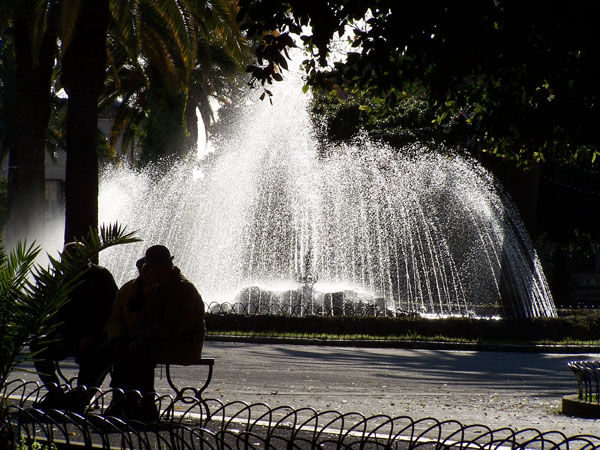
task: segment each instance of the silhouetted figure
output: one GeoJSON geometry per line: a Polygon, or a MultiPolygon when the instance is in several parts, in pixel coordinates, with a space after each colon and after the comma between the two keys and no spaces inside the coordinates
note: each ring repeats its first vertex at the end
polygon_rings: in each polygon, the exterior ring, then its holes
{"type": "Polygon", "coordinates": [[[173,257],[165,246],[156,245],[147,249],[144,257],[139,261],[142,265],[139,277],[124,284],[119,291],[107,328],[109,343],[113,357],[112,388],[121,388],[124,392],[136,390],[142,394],[142,404],[135,404],[131,396],[121,396],[116,392],[105,414],[150,421],[158,419],[158,412],[154,403],[154,369],[157,363],[169,363],[190,364],[200,359],[205,335],[204,304],[200,295],[192,283],[187,280],[173,264],[173,257]]]}
{"type": "MultiPolygon", "coordinates": [[[[111,273],[104,267],[88,262],[81,270],[85,270],[80,282],[72,292],[67,301],[60,309],[56,317],[57,326],[51,335],[34,340],[30,345],[31,352],[38,352],[34,360],[34,366],[40,378],[50,392],[35,406],[45,409],[65,409],[82,410],[94,393],[83,388],[99,387],[107,374],[110,362],[107,358],[98,357],[97,350],[100,343],[106,339],[103,332],[111,312],[117,292],[117,286],[111,273]],[[70,356],[75,356],[79,369],[77,380],[78,389],[68,393],[63,391],[56,369],[56,363],[70,356]]],[[[61,260],[72,258],[74,249],[83,244],[76,242],[66,244],[61,255],[61,260]]]]}

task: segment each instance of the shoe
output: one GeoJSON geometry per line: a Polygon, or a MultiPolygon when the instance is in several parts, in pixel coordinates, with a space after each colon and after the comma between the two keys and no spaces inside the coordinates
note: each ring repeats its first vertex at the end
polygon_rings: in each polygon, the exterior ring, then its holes
{"type": "Polygon", "coordinates": [[[65,402],[66,400],[65,409],[70,411],[83,415],[87,406],[89,405],[91,396],[93,396],[93,392],[89,391],[84,388],[78,387],[66,393],[65,398],[66,396],[65,402]]]}
{"type": "Polygon", "coordinates": [[[159,411],[157,406],[154,400],[154,394],[143,397],[141,401],[137,412],[138,418],[141,422],[147,423],[151,423],[159,421],[159,411]]]}
{"type": "Polygon", "coordinates": [[[60,390],[50,390],[40,401],[34,402],[32,406],[37,409],[44,410],[54,409],[58,410],[62,410],[67,409],[68,405],[68,401],[67,396],[64,391],[60,390]]]}
{"type": "Polygon", "coordinates": [[[110,416],[119,418],[126,422],[131,420],[146,423],[150,423],[157,422],[160,416],[159,411],[154,401],[154,394],[148,395],[141,398],[139,392],[129,392],[124,395],[114,394],[111,402],[104,412],[103,416],[110,416]]]}
{"type": "Polygon", "coordinates": [[[125,396],[122,391],[117,390],[113,391],[113,396],[110,403],[103,413],[104,416],[108,416],[115,417],[125,420],[126,416],[125,411],[125,396]]]}
{"type": "Polygon", "coordinates": [[[123,404],[119,402],[115,402],[114,399],[103,412],[103,416],[107,416],[120,418],[121,419],[125,419],[125,414],[123,404]]]}
{"type": "Polygon", "coordinates": [[[132,420],[144,423],[150,423],[157,422],[159,418],[159,411],[154,401],[154,394],[148,394],[142,397],[135,395],[128,396],[125,406],[125,413],[127,420],[132,420]]]}

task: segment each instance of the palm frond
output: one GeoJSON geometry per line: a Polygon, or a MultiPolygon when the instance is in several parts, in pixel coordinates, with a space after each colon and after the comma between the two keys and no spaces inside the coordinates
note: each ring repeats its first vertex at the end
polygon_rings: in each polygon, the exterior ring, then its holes
{"type": "Polygon", "coordinates": [[[188,108],[194,111],[199,106],[204,122],[210,124],[213,120],[211,99],[227,100],[233,83],[237,84],[252,56],[249,45],[236,20],[238,0],[110,0],[111,22],[108,41],[110,52],[110,63],[102,106],[122,102],[118,119],[114,120],[109,145],[114,148],[118,139],[126,150],[143,136],[147,121],[149,107],[147,103],[150,81],[166,87],[170,93],[188,92],[188,108]]]}
{"type": "Polygon", "coordinates": [[[62,51],[65,52],[70,44],[72,36],[75,30],[78,16],[81,9],[81,0],[62,0],[61,23],[61,29],[62,51]]]}
{"type": "Polygon", "coordinates": [[[249,44],[241,31],[236,18],[238,6],[237,1],[227,0],[216,0],[206,3],[204,8],[201,9],[202,19],[198,19],[199,29],[198,31],[200,35],[199,39],[203,39],[212,45],[220,47],[221,51],[227,53],[231,59],[236,62],[239,67],[246,66],[251,57],[251,53],[249,44]]]}
{"type": "Polygon", "coordinates": [[[109,7],[111,20],[109,30],[111,37],[119,43],[119,48],[126,52],[131,61],[136,61],[140,53],[140,38],[139,33],[140,27],[138,10],[139,4],[139,0],[131,0],[127,1],[119,0],[110,0],[109,7]]]}
{"type": "Polygon", "coordinates": [[[185,5],[181,5],[175,0],[163,0],[159,2],[151,1],[148,3],[154,11],[154,13],[164,27],[169,32],[166,36],[174,43],[175,50],[173,54],[180,58],[184,66],[189,68],[193,67],[195,54],[194,42],[194,35],[192,31],[193,22],[191,15],[186,9],[185,5]]]}
{"type": "Polygon", "coordinates": [[[48,14],[49,4],[49,0],[37,0],[32,2],[22,2],[21,7],[25,9],[19,8],[17,14],[27,14],[27,24],[29,28],[29,32],[31,41],[32,55],[32,59],[35,66],[38,63],[39,51],[41,47],[47,27],[48,14]]]}
{"type": "Polygon", "coordinates": [[[160,73],[161,78],[166,86],[171,90],[176,91],[179,85],[178,81],[179,75],[177,68],[167,44],[161,38],[161,33],[154,28],[147,26],[143,29],[144,41],[144,53],[151,62],[152,67],[160,73]]]}
{"type": "Polygon", "coordinates": [[[9,27],[15,12],[24,0],[15,0],[13,1],[0,1],[0,29],[5,29],[9,27]]]}
{"type": "Polygon", "coordinates": [[[49,334],[57,325],[55,318],[60,308],[67,302],[72,291],[78,286],[90,260],[101,251],[112,246],[140,241],[132,232],[128,232],[126,227],[116,224],[102,226],[99,232],[90,231],[89,235],[80,242],[84,245],[77,246],[63,258],[57,259],[48,255],[49,263],[46,268],[36,264],[35,260],[42,250],[34,244],[19,243],[4,260],[0,268],[0,390],[10,373],[18,363],[31,356],[23,356],[20,351],[31,338],[49,334]]]}
{"type": "Polygon", "coordinates": [[[122,147],[124,150],[132,148],[139,140],[143,138],[144,130],[142,124],[147,120],[147,114],[142,110],[136,109],[131,111],[131,116],[128,120],[128,124],[125,128],[121,135],[122,137],[122,147]]]}
{"type": "Polygon", "coordinates": [[[36,258],[42,249],[34,245],[28,246],[24,243],[18,243],[15,249],[10,252],[0,266],[0,388],[12,368],[17,355],[24,341],[24,329],[27,328],[26,314],[29,309],[27,305],[27,292],[28,277],[31,272],[36,258]]]}
{"type": "Polygon", "coordinates": [[[110,145],[115,147],[117,142],[120,137],[123,137],[123,144],[126,148],[125,137],[125,132],[130,129],[130,125],[134,120],[143,119],[139,115],[138,108],[132,107],[128,104],[129,98],[125,98],[119,106],[116,113],[110,135],[110,145]]]}
{"type": "Polygon", "coordinates": [[[3,266],[5,263],[7,259],[8,255],[3,245],[2,237],[0,235],[0,266],[3,266]]]}

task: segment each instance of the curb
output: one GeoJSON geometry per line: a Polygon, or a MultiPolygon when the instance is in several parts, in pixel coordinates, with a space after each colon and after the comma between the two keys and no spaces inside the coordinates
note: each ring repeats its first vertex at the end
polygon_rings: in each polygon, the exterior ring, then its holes
{"type": "Polygon", "coordinates": [[[600,353],[600,346],[562,345],[540,344],[510,344],[476,343],[429,341],[381,340],[320,339],[316,338],[295,338],[260,336],[238,336],[211,334],[207,334],[205,340],[215,342],[232,342],[280,345],[286,344],[291,345],[304,345],[327,346],[382,348],[419,349],[477,351],[515,352],[568,354],[573,353],[600,353]]]}
{"type": "Polygon", "coordinates": [[[562,413],[569,416],[584,418],[591,418],[596,419],[600,418],[600,404],[587,402],[579,400],[577,394],[573,394],[562,397],[562,413]]]}

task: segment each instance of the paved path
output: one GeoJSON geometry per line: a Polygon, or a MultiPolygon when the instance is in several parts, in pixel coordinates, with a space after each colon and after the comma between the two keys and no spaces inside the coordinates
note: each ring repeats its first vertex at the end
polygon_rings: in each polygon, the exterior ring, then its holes
{"type": "MultiPolygon", "coordinates": [[[[217,398],[224,402],[240,401],[268,403],[271,407],[287,405],[297,408],[311,407],[317,410],[333,409],[343,412],[359,412],[368,416],[378,414],[407,415],[413,418],[433,417],[439,420],[454,419],[466,424],[480,423],[496,428],[507,426],[517,430],[532,427],[543,431],[558,430],[570,436],[581,434],[600,434],[600,420],[570,418],[559,414],[562,396],[576,392],[576,380],[566,366],[567,361],[575,359],[598,358],[600,355],[499,352],[365,348],[206,342],[204,355],[216,358],[213,380],[205,394],[206,398],[217,398]]],[[[199,384],[197,379],[203,368],[176,367],[172,372],[173,378],[183,385],[199,384]]],[[[165,378],[156,381],[159,392],[169,393],[165,378]]]]}
{"type": "MultiPolygon", "coordinates": [[[[227,343],[206,342],[204,355],[216,357],[214,378],[205,395],[227,401],[265,402],[271,406],[311,407],[318,410],[333,409],[345,412],[357,411],[366,414],[408,415],[414,419],[431,416],[440,420],[457,419],[464,424],[479,423],[494,427],[507,426],[516,429],[534,427],[543,430],[559,430],[569,435],[586,434],[600,434],[600,420],[576,419],[559,414],[562,396],[576,392],[576,381],[565,362],[575,359],[596,358],[600,355],[572,354],[568,355],[509,352],[490,352],[392,349],[227,343]]],[[[194,369],[176,368],[175,377],[192,382],[194,369]]]]}

